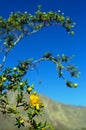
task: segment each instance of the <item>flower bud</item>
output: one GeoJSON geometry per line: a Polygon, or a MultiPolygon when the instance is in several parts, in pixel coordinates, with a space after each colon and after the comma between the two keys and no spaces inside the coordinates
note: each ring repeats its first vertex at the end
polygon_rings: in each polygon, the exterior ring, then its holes
{"type": "Polygon", "coordinates": [[[24,83],[22,82],[21,81],[19,85],[22,87],[24,86],[24,83]]]}
{"type": "Polygon", "coordinates": [[[30,87],[26,89],[28,90],[26,91],[31,92],[32,91],[32,87],[30,87]]]}
{"type": "Polygon", "coordinates": [[[2,81],[6,81],[8,79],[6,77],[2,77],[2,81]]]}
{"type": "Polygon", "coordinates": [[[76,83],[75,82],[73,86],[74,88],[78,87],[78,84],[76,83]]]}
{"type": "Polygon", "coordinates": [[[15,67],[12,69],[15,71],[17,71],[17,68],[15,67]]]}

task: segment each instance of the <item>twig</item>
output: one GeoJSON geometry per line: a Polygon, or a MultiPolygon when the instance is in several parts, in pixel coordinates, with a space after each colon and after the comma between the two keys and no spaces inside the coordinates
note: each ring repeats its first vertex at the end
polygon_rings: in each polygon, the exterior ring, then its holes
{"type": "MultiPolygon", "coordinates": [[[[0,70],[1,72],[4,65],[7,58],[7,56],[9,52],[12,48],[10,47],[11,48],[7,48],[4,56],[1,64],[0,65],[0,70]]],[[[14,42],[14,46],[22,39],[23,35],[20,35],[18,39],[14,42]]]]}

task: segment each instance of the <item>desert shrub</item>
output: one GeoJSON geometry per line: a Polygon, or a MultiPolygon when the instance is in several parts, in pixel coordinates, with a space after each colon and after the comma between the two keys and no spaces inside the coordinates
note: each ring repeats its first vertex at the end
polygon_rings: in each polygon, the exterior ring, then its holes
{"type": "Polygon", "coordinates": [[[45,13],[47,12],[42,12],[41,8],[42,7],[38,6],[37,11],[32,15],[26,12],[22,13],[21,12],[17,12],[11,13],[7,20],[0,17],[0,27],[1,53],[5,52],[4,53],[4,56],[0,65],[0,110],[3,114],[7,115],[10,114],[14,114],[16,119],[16,123],[15,124],[18,128],[26,126],[25,124],[28,124],[28,129],[31,130],[44,130],[51,129],[53,130],[52,125],[48,125],[46,121],[44,123],[40,121],[41,122],[37,122],[35,118],[42,114],[44,105],[34,87],[34,83],[32,84],[28,83],[28,79],[25,80],[24,76],[25,76],[30,69],[34,69],[37,67],[37,63],[42,64],[40,63],[47,60],[53,62],[56,66],[58,77],[63,79],[67,86],[67,87],[74,88],[75,88],[79,85],[76,83],[74,83],[66,79],[63,72],[64,70],[69,72],[69,74],[73,77],[78,77],[79,73],[76,67],[68,63],[72,60],[73,56],[70,57],[63,54],[61,55],[54,56],[51,52],[47,52],[40,58],[36,60],[32,59],[28,59],[20,61],[17,66],[12,67],[14,68],[8,67],[3,68],[8,55],[13,48],[25,37],[37,32],[41,29],[45,27],[56,25],[56,26],[60,25],[64,27],[68,33],[72,34],[73,36],[74,32],[71,30],[73,29],[75,24],[74,24],[70,18],[65,16],[63,12],[62,14],[58,9],[58,12],[54,12],[52,11],[45,13]],[[9,101],[8,94],[8,92],[11,92],[16,93],[16,102],[14,103],[9,101]],[[27,113],[27,117],[25,120],[22,116],[19,110],[22,106],[23,110],[27,113]],[[24,97],[24,93],[28,93],[28,101],[26,101],[24,97]]]}

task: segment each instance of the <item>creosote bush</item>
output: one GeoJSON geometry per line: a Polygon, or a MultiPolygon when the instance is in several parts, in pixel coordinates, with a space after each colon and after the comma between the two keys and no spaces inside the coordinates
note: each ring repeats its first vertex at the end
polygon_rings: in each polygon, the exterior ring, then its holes
{"type": "Polygon", "coordinates": [[[68,33],[72,34],[73,36],[74,32],[72,30],[74,27],[75,23],[73,23],[71,18],[65,16],[63,12],[62,14],[59,9],[58,12],[49,11],[51,12],[42,12],[40,6],[38,6],[37,11],[32,16],[31,14],[26,12],[22,13],[20,12],[12,12],[8,18],[9,19],[4,19],[0,17],[0,44],[0,52],[4,54],[4,56],[1,64],[0,65],[0,111],[4,114],[8,115],[9,114],[14,114],[16,118],[16,120],[15,125],[19,128],[23,126],[24,128],[25,126],[25,122],[27,122],[28,126],[28,130],[46,130],[50,129],[53,130],[53,129],[50,123],[48,126],[47,122],[38,122],[34,119],[43,113],[43,109],[45,105],[44,105],[35,89],[33,84],[28,83],[28,79],[25,80],[24,77],[29,70],[33,68],[34,70],[37,66],[37,63],[41,64],[41,62],[45,61],[49,61],[53,62],[56,66],[58,77],[63,79],[67,86],[71,88],[75,88],[79,85],[78,84],[68,80],[64,77],[64,73],[65,71],[69,73],[71,77],[79,77],[79,73],[76,67],[72,65],[70,63],[73,57],[74,56],[69,57],[63,54],[61,55],[53,56],[50,52],[46,52],[42,57],[37,60],[29,59],[20,61],[17,66],[13,67],[14,68],[9,67],[3,68],[9,52],[17,45],[19,41],[23,39],[24,36],[28,36],[34,33],[35,33],[44,27],[46,27],[56,25],[56,26],[60,25],[64,27],[68,33]],[[8,97],[7,93],[10,91],[16,93],[17,91],[16,104],[11,104],[8,98],[8,97]],[[27,115],[28,119],[24,119],[21,115],[19,109],[17,108],[23,107],[23,110],[27,112],[27,115]],[[25,100],[24,95],[25,91],[28,95],[28,102],[25,100]]]}

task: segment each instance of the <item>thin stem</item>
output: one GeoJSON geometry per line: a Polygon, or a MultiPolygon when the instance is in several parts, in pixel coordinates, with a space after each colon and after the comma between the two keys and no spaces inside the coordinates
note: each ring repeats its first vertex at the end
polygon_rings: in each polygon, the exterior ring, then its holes
{"type": "Polygon", "coordinates": [[[4,56],[1,64],[0,65],[0,71],[2,71],[2,69],[6,60],[9,50],[8,52],[7,50],[4,56]]]}
{"type": "MultiPolygon", "coordinates": [[[[46,60],[50,60],[47,58],[41,58],[39,59],[34,61],[34,63],[41,63],[39,62],[46,60]]],[[[57,71],[59,70],[57,68],[58,64],[53,58],[52,60],[54,64],[55,62],[57,71]]],[[[65,80],[64,76],[61,76],[61,77],[66,83],[66,78],[65,80]]]]}
{"type": "MultiPolygon", "coordinates": [[[[7,56],[9,52],[12,48],[10,47],[11,48],[7,48],[4,56],[1,64],[0,65],[0,71],[2,71],[2,69],[6,61],[7,57],[7,56]]],[[[23,35],[20,35],[18,39],[14,42],[14,46],[22,39],[23,35]]]]}
{"type": "MultiPolygon", "coordinates": [[[[18,39],[14,42],[14,46],[23,38],[23,34],[21,34],[18,39]]],[[[10,47],[9,49],[11,49],[10,47]]]]}
{"type": "Polygon", "coordinates": [[[37,29],[39,30],[33,30],[32,32],[28,32],[28,35],[30,35],[34,33],[35,33],[41,29],[37,29]]]}

